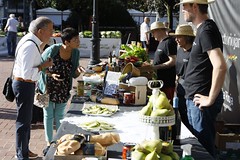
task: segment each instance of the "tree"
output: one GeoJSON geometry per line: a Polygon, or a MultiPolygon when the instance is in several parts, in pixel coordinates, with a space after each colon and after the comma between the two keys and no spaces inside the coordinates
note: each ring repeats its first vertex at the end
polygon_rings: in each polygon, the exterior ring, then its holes
{"type": "Polygon", "coordinates": [[[173,26],[173,13],[178,13],[179,9],[179,8],[177,5],[175,8],[175,4],[179,2],[179,0],[121,0],[125,7],[128,8],[135,9],[139,10],[143,12],[148,11],[157,11],[160,17],[164,17],[166,14],[168,17],[169,27],[172,28],[173,26]]]}
{"type": "Polygon", "coordinates": [[[179,6],[174,6],[180,1],[178,0],[147,0],[147,2],[146,2],[149,7],[149,9],[153,11],[157,11],[158,12],[160,17],[166,16],[165,15],[165,14],[167,15],[169,24],[169,28],[172,28],[173,26],[173,13],[178,13],[179,9],[179,6]]]}

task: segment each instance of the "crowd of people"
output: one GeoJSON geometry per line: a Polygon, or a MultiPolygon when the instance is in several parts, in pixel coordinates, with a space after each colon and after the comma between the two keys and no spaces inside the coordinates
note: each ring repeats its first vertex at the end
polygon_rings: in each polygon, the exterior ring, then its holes
{"type": "MultiPolygon", "coordinates": [[[[149,27],[150,19],[145,16],[141,29],[141,35],[140,39],[144,48],[148,51],[150,39],[150,33],[159,43],[155,52],[152,65],[157,74],[157,79],[163,80],[165,86],[161,89],[172,102],[175,91],[179,99],[179,111],[181,116],[181,120],[198,139],[199,141],[213,157],[216,157],[215,138],[215,129],[214,125],[218,114],[221,110],[223,102],[223,95],[221,90],[226,72],[226,66],[222,51],[223,45],[221,35],[215,22],[208,17],[208,6],[209,2],[205,0],[183,0],[178,5],[183,5],[182,10],[185,22],[191,22],[196,28],[196,34],[191,26],[187,24],[179,25],[176,29],[174,33],[169,33],[168,25],[161,22],[153,22],[149,27]]],[[[47,146],[43,153],[46,154],[53,138],[53,124],[56,123],[56,130],[60,127],[60,122],[64,117],[66,105],[70,97],[70,91],[72,87],[72,80],[80,75],[82,68],[79,64],[80,53],[78,49],[80,44],[79,33],[73,27],[66,28],[61,32],[62,43],[52,45],[46,48],[53,31],[53,22],[48,17],[39,17],[31,22],[28,29],[28,32],[19,42],[16,47],[16,33],[20,23],[21,29],[25,29],[20,16],[19,21],[15,19],[15,14],[10,14],[5,30],[8,32],[7,38],[8,50],[8,54],[15,57],[13,72],[13,90],[16,97],[17,114],[16,123],[16,153],[17,159],[25,159],[36,158],[38,155],[31,152],[29,147],[32,113],[35,90],[36,86],[43,92],[48,91],[50,98],[49,103],[47,107],[43,109],[44,115],[44,127],[47,146]]]]}

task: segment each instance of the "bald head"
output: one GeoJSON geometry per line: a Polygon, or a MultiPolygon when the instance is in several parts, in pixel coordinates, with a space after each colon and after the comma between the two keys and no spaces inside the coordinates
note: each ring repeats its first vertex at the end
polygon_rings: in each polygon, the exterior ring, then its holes
{"type": "Polygon", "coordinates": [[[144,20],[144,22],[149,23],[150,22],[150,18],[149,17],[145,17],[144,20]]]}

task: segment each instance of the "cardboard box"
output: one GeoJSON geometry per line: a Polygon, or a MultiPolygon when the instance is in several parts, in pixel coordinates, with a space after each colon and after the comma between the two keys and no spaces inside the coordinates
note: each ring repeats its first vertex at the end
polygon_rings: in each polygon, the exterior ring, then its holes
{"type": "Polygon", "coordinates": [[[126,91],[135,92],[135,104],[133,105],[144,105],[146,104],[147,92],[147,86],[128,86],[128,84],[126,84],[120,83],[119,86],[119,88],[125,89],[126,91]]]}
{"type": "Polygon", "coordinates": [[[216,129],[217,130],[216,137],[216,145],[219,150],[223,150],[225,151],[231,149],[236,150],[240,149],[240,131],[239,133],[240,128],[240,124],[224,124],[221,122],[217,122],[216,129]]]}

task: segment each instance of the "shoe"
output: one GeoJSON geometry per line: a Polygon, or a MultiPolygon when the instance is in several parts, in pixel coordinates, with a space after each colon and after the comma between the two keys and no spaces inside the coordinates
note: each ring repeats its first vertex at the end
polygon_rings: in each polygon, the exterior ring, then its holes
{"type": "MultiPolygon", "coordinates": [[[[34,159],[38,158],[38,155],[30,151],[29,152],[29,159],[34,159]]],[[[17,155],[15,155],[15,158],[17,158],[17,155]]]]}
{"type": "Polygon", "coordinates": [[[38,154],[36,154],[32,152],[29,150],[29,159],[34,159],[38,158],[38,154]]]}
{"type": "Polygon", "coordinates": [[[46,156],[47,153],[50,147],[51,146],[47,146],[43,151],[43,156],[46,156]]]}

